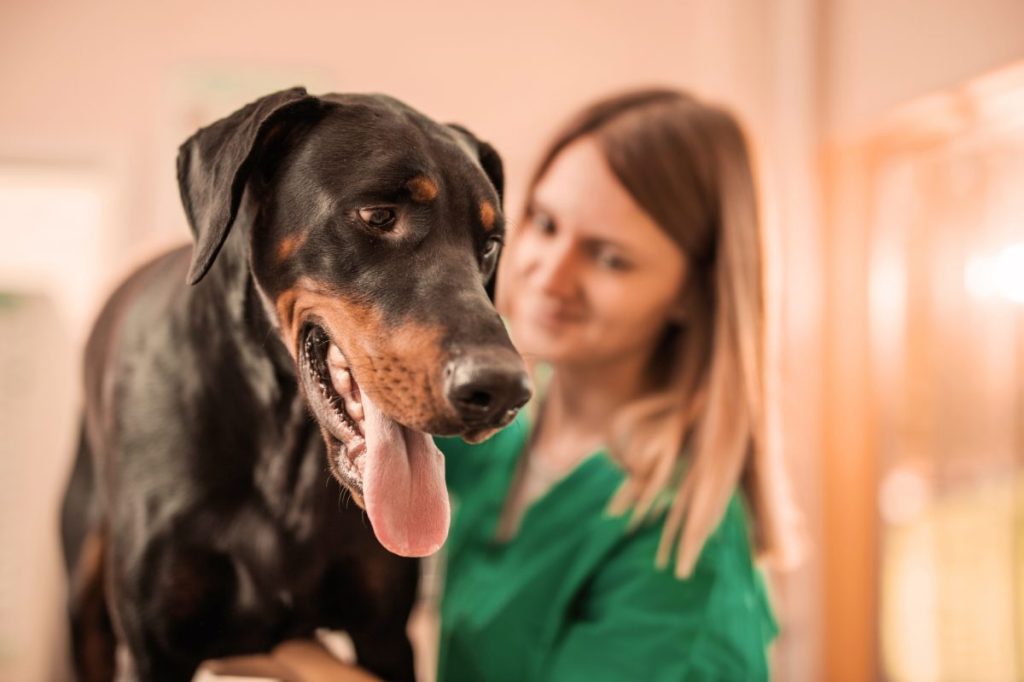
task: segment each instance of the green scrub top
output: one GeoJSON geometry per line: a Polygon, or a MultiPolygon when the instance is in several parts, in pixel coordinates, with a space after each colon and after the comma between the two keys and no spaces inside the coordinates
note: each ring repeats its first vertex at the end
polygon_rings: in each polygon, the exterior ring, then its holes
{"type": "Polygon", "coordinates": [[[706,543],[691,578],[676,579],[671,568],[658,570],[654,562],[663,519],[628,532],[628,516],[610,517],[605,510],[625,474],[605,452],[595,452],[527,508],[515,536],[507,543],[496,540],[498,521],[529,431],[523,413],[509,426],[482,444],[470,445],[456,438],[436,439],[446,458],[446,474],[453,505],[453,519],[446,547],[445,587],[442,599],[438,681],[507,680],[511,681],[686,680],[743,682],[768,679],[767,648],[778,632],[761,575],[752,562],[746,505],[740,494],[734,494],[719,526],[706,543]]]}

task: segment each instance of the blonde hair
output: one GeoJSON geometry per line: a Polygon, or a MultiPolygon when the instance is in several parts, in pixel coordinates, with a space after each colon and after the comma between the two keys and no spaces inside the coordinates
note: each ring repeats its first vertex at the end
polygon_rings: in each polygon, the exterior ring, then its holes
{"type": "Polygon", "coordinates": [[[587,135],[599,143],[614,174],[642,209],[680,246],[688,261],[688,278],[683,292],[686,319],[669,325],[650,365],[653,392],[623,408],[612,429],[611,451],[627,472],[627,478],[610,503],[609,511],[620,514],[632,510],[632,525],[668,510],[656,559],[664,567],[675,549],[677,576],[691,575],[703,545],[719,523],[737,484],[741,485],[753,511],[753,544],[760,558],[773,558],[788,551],[787,524],[794,514],[782,465],[764,444],[764,313],[760,228],[755,187],[747,144],[740,126],[730,113],[675,90],[654,89],[624,93],[601,100],[584,109],[553,139],[528,185],[527,198],[558,154],[573,141],[587,135]]]}

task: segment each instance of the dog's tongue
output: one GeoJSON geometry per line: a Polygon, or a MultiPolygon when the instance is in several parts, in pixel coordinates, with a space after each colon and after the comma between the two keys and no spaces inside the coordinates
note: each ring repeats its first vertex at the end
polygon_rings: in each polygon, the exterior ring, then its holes
{"type": "Polygon", "coordinates": [[[377,538],[386,549],[398,555],[414,557],[432,554],[441,547],[447,536],[450,519],[449,501],[444,478],[444,458],[434,444],[430,435],[408,429],[381,413],[364,391],[361,396],[364,411],[363,427],[367,451],[363,485],[365,506],[377,538]]]}

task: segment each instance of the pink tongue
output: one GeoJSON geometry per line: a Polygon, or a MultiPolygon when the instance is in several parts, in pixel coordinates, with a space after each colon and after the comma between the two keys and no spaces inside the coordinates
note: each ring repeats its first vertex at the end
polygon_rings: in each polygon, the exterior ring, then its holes
{"type": "Polygon", "coordinates": [[[441,547],[447,536],[450,518],[449,502],[444,477],[444,458],[434,444],[430,435],[408,429],[383,414],[363,391],[361,399],[365,415],[363,425],[367,452],[363,486],[366,509],[377,538],[386,549],[398,555],[414,557],[430,555],[441,547]]]}

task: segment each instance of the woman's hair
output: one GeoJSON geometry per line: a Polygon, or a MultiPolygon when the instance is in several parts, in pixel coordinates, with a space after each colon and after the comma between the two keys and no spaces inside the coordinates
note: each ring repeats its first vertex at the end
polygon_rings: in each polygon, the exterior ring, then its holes
{"type": "Polygon", "coordinates": [[[611,450],[627,472],[626,481],[611,501],[610,510],[619,514],[632,509],[634,525],[669,507],[656,559],[664,567],[675,548],[677,576],[690,576],[704,543],[720,522],[737,482],[741,484],[754,513],[754,545],[761,559],[784,555],[788,539],[785,527],[794,514],[781,461],[765,447],[762,254],[756,191],[747,144],[740,126],[729,112],[674,90],[652,89],[624,93],[595,102],[570,121],[549,145],[527,187],[527,201],[556,156],[576,139],[586,136],[598,142],[614,175],[642,209],[681,247],[688,265],[683,298],[686,319],[668,326],[649,367],[653,392],[624,408],[613,427],[611,450]]]}

